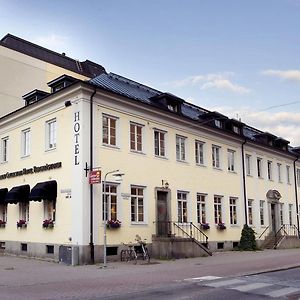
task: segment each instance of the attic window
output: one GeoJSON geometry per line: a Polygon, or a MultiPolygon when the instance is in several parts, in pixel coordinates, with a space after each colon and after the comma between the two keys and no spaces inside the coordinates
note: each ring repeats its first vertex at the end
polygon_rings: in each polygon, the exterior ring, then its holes
{"type": "Polygon", "coordinates": [[[215,126],[219,128],[222,128],[222,122],[221,121],[216,119],[215,121],[214,119],[215,126]]]}
{"type": "Polygon", "coordinates": [[[233,132],[237,134],[240,134],[240,128],[237,126],[233,125],[233,132]]]}
{"type": "Polygon", "coordinates": [[[65,83],[63,82],[61,82],[61,83],[57,85],[52,87],[52,93],[56,92],[64,88],[65,87],[65,83]]]}
{"type": "Polygon", "coordinates": [[[178,105],[169,103],[168,104],[167,106],[169,110],[174,112],[178,112],[178,105]]]}

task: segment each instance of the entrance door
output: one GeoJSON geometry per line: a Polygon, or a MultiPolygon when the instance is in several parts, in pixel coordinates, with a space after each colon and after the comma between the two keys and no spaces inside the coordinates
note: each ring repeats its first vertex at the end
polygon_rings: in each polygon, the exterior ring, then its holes
{"type": "Polygon", "coordinates": [[[275,232],[276,230],[276,224],[275,209],[275,204],[272,203],[271,206],[271,217],[272,231],[275,232]]]}
{"type": "Polygon", "coordinates": [[[170,231],[170,227],[168,215],[168,202],[167,200],[168,192],[162,191],[157,191],[157,236],[166,236],[168,235],[170,231]]]}

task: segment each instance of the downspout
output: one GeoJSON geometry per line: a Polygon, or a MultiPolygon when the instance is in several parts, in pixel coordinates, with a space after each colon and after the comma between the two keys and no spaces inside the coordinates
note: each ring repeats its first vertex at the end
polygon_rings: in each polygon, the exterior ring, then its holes
{"type": "MultiPolygon", "coordinates": [[[[94,236],[93,229],[93,184],[90,184],[90,244],[89,242],[90,248],[90,254],[91,262],[93,265],[95,261],[94,256],[94,249],[93,234],[94,236]]],[[[96,86],[91,96],[90,97],[90,164],[89,171],[93,170],[93,98],[96,93],[96,86]]]]}
{"type": "Polygon", "coordinates": [[[298,237],[299,238],[300,238],[299,223],[299,211],[298,200],[297,183],[296,166],[296,162],[299,158],[299,156],[297,156],[297,158],[293,161],[294,175],[295,191],[296,208],[297,225],[298,237]]]}
{"type": "Polygon", "coordinates": [[[244,145],[245,145],[247,141],[246,138],[242,144],[242,148],[241,146],[242,152],[242,163],[243,181],[243,185],[244,203],[244,208],[245,220],[245,224],[248,225],[248,221],[247,206],[247,201],[246,184],[245,172],[244,149],[244,145]]]}

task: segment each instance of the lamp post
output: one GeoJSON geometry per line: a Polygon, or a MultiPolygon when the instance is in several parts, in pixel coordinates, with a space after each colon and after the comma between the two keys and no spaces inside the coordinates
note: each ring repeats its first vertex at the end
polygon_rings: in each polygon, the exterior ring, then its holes
{"type": "Polygon", "coordinates": [[[108,175],[113,174],[115,174],[112,176],[116,176],[121,177],[125,174],[119,173],[119,170],[115,170],[113,171],[107,172],[104,177],[103,184],[103,211],[104,209],[103,218],[104,227],[103,240],[104,244],[103,255],[103,267],[106,268],[107,266],[107,254],[106,250],[107,246],[107,207],[106,190],[106,179],[108,175]]]}

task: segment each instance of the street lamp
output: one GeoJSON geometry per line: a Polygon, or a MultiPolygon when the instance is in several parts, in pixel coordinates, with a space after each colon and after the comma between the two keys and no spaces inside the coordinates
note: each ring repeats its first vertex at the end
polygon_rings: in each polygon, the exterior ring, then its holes
{"type": "Polygon", "coordinates": [[[113,176],[121,178],[124,174],[123,173],[119,173],[119,170],[115,170],[113,171],[107,172],[104,177],[103,184],[103,208],[104,212],[103,214],[104,230],[104,234],[103,238],[104,240],[103,258],[103,267],[106,268],[107,266],[107,254],[106,250],[107,246],[107,227],[106,229],[107,223],[107,208],[106,189],[106,179],[108,175],[113,174],[113,176]]]}

